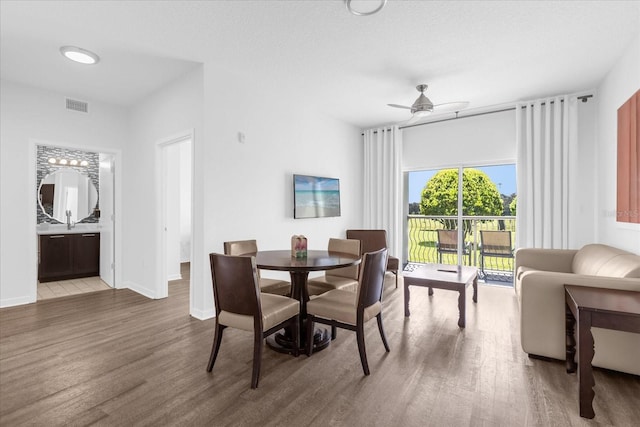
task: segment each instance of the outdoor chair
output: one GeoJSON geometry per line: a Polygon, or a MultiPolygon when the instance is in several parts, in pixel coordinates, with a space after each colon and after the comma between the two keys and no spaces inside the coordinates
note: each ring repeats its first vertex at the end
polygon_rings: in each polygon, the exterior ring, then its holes
{"type": "Polygon", "coordinates": [[[310,300],[307,304],[307,331],[306,352],[309,357],[312,353],[313,347],[314,322],[316,322],[354,331],[356,332],[357,342],[362,366],[365,376],[370,373],[366,355],[364,336],[364,324],[375,317],[377,321],[378,327],[386,352],[390,351],[384,332],[382,321],[382,295],[387,262],[387,249],[382,249],[378,251],[364,254],[362,260],[358,291],[353,292],[336,289],[310,300]]]}
{"type": "Polygon", "coordinates": [[[231,256],[212,253],[210,259],[216,315],[214,340],[208,365],[206,370],[211,373],[219,351],[224,329],[230,327],[252,332],[254,337],[253,363],[251,388],[257,388],[259,379],[263,346],[265,338],[286,326],[290,326],[294,337],[293,355],[298,357],[299,347],[299,318],[300,304],[297,300],[283,296],[264,293],[260,291],[255,256],[231,256]]]}
{"type": "MultiPolygon", "coordinates": [[[[224,251],[225,255],[243,256],[255,255],[258,251],[256,240],[243,240],[241,241],[230,241],[224,242],[224,251]]],[[[264,278],[260,278],[260,272],[258,269],[258,276],[261,292],[279,295],[288,296],[291,294],[291,286],[290,282],[283,280],[264,278]]]]}
{"type": "Polygon", "coordinates": [[[512,246],[511,235],[511,231],[494,231],[480,230],[480,253],[481,273],[483,277],[486,277],[485,268],[485,257],[514,258],[514,250],[512,246]]]}
{"type": "MultiPolygon", "coordinates": [[[[437,230],[438,240],[437,246],[438,256],[438,262],[442,265],[442,254],[452,254],[457,255],[458,251],[458,230],[437,230]]],[[[463,250],[463,255],[468,255],[468,265],[471,265],[471,253],[469,245],[465,243],[463,250]]]]}

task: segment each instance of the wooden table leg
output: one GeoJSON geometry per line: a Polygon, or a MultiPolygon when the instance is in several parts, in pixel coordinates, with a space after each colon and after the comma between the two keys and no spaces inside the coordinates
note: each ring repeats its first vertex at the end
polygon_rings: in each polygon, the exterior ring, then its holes
{"type": "Polygon", "coordinates": [[[405,317],[409,317],[410,315],[409,306],[410,296],[409,285],[405,279],[404,284],[404,307],[405,317]]]}
{"type": "Polygon", "coordinates": [[[477,274],[475,278],[474,278],[472,286],[473,286],[473,300],[476,304],[477,302],[477,289],[478,285],[477,284],[478,281],[477,274]]]}
{"type": "Polygon", "coordinates": [[[458,304],[459,310],[459,317],[458,326],[461,328],[465,328],[466,320],[466,315],[465,317],[466,309],[466,287],[464,284],[459,292],[458,304]]]}
{"type": "Polygon", "coordinates": [[[578,310],[578,370],[579,396],[580,416],[586,418],[594,418],[595,414],[592,404],[595,394],[593,387],[595,384],[592,367],[592,362],[594,354],[594,342],[591,330],[591,313],[578,310]]]}
{"type": "Polygon", "coordinates": [[[566,311],[565,315],[566,345],[566,373],[576,373],[576,364],[575,360],[576,348],[576,342],[574,334],[575,330],[575,318],[569,306],[565,304],[566,311]]]}

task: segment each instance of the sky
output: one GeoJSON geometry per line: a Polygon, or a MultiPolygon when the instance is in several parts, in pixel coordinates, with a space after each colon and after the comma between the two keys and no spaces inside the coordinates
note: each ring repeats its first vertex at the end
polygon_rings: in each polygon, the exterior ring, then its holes
{"type": "MultiPolygon", "coordinates": [[[[486,173],[489,177],[498,187],[501,194],[510,195],[516,192],[516,179],[515,164],[509,164],[505,165],[488,166],[478,167],[473,167],[486,173]]],[[[426,171],[419,171],[409,172],[409,203],[420,202],[421,193],[426,183],[438,170],[430,170],[426,171]]]]}

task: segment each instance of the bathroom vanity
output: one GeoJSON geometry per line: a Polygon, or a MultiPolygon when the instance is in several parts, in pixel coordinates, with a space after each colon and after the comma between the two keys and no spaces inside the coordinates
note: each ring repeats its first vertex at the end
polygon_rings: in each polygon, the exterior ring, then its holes
{"type": "Polygon", "coordinates": [[[94,276],[98,276],[100,271],[100,233],[83,230],[73,230],[63,233],[53,230],[49,232],[40,232],[38,237],[39,245],[38,280],[44,282],[94,276]]]}

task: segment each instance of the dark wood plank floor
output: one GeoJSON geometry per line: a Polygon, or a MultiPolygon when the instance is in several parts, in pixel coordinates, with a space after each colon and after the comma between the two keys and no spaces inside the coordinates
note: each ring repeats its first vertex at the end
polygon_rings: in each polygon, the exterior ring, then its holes
{"type": "Polygon", "coordinates": [[[213,336],[214,320],[198,321],[188,315],[188,281],[171,282],[168,299],[150,300],[129,290],[112,290],[62,298],[0,310],[0,426],[34,425],[51,426],[74,425],[135,426],[140,425],[267,426],[448,426],[581,426],[585,425],[634,426],[640,419],[640,377],[596,369],[595,420],[585,420],[578,416],[577,376],[565,374],[564,363],[529,359],[520,349],[518,308],[512,288],[480,286],[477,306],[467,294],[467,329],[457,328],[457,293],[437,290],[431,298],[423,288],[412,289],[412,317],[404,319],[402,290],[394,288],[392,275],[385,285],[384,320],[391,351],[386,354],[373,321],[368,325],[366,339],[371,375],[363,377],[354,334],[340,329],[337,339],[327,349],[310,357],[295,358],[265,349],[259,389],[250,390],[252,334],[233,330],[226,331],[218,361],[211,375],[205,371],[213,336]]]}

